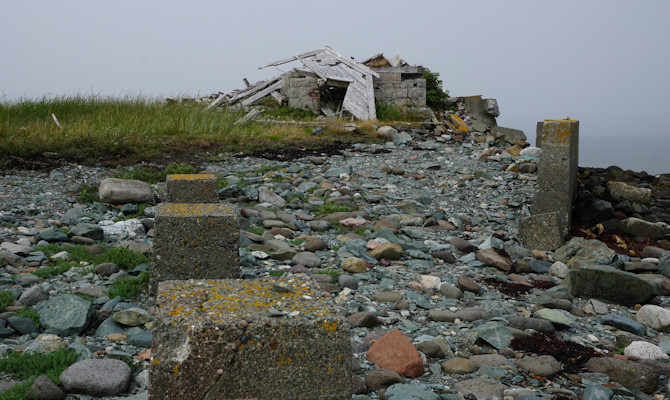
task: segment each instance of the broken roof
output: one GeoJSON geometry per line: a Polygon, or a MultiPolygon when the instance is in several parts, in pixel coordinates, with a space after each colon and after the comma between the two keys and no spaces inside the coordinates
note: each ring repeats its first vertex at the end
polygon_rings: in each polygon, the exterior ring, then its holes
{"type": "Polygon", "coordinates": [[[259,67],[259,69],[281,65],[298,60],[311,72],[317,75],[323,82],[332,81],[344,82],[348,84],[342,107],[357,118],[363,120],[376,119],[376,114],[373,83],[373,77],[380,77],[377,73],[361,63],[356,62],[353,58],[345,56],[328,46],[323,47],[284,59],[259,67]]]}

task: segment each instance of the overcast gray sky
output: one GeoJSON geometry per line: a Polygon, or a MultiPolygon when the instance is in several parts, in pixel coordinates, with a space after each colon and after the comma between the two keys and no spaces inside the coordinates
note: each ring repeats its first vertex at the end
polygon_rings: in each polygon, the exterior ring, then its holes
{"type": "Polygon", "coordinates": [[[501,112],[499,124],[524,130],[533,139],[537,119],[571,117],[580,120],[580,134],[584,135],[660,139],[670,152],[670,135],[667,122],[670,101],[670,0],[574,0],[548,1],[535,0],[387,1],[198,1],[32,1],[0,0],[0,96],[3,101],[26,97],[78,94],[152,96],[203,95],[243,87],[242,77],[255,81],[277,75],[277,69],[256,70],[258,66],[327,44],[360,61],[381,51],[388,56],[399,55],[411,64],[421,64],[439,73],[451,95],[481,95],[498,99],[501,112]]]}

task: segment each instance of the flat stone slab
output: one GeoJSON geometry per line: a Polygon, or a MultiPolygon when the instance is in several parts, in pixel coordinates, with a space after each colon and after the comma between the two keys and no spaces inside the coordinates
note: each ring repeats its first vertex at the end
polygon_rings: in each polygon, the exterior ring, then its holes
{"type": "Polygon", "coordinates": [[[232,206],[228,204],[199,204],[169,203],[156,206],[155,227],[156,235],[154,241],[151,274],[150,294],[155,295],[157,282],[169,280],[192,279],[216,279],[239,278],[240,270],[238,251],[239,231],[237,220],[232,206]]]}
{"type": "Polygon", "coordinates": [[[166,180],[167,186],[167,203],[219,203],[217,180],[215,174],[172,174],[167,176],[166,180]]]}
{"type": "Polygon", "coordinates": [[[321,292],[313,281],[304,278],[287,280],[267,278],[250,280],[204,280],[170,281],[159,283],[153,332],[152,360],[150,370],[150,397],[164,399],[351,399],[351,347],[349,339],[349,327],[333,305],[323,302],[321,292]]]}

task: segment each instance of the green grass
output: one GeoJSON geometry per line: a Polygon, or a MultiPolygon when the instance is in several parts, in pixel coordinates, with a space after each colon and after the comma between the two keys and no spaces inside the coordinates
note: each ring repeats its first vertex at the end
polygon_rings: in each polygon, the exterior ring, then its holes
{"type": "Polygon", "coordinates": [[[328,268],[324,270],[313,270],[314,275],[315,274],[326,274],[332,276],[334,281],[337,281],[340,275],[342,275],[342,271],[337,270],[332,268],[328,268]]]}
{"type": "Polygon", "coordinates": [[[128,277],[114,282],[113,287],[107,294],[109,298],[115,298],[117,295],[124,299],[133,297],[140,292],[146,290],[149,284],[149,273],[143,272],[137,277],[128,277]]]}
{"type": "Polygon", "coordinates": [[[398,108],[384,104],[380,103],[376,103],[376,109],[377,119],[380,121],[400,121],[402,118],[402,113],[398,108]]]}
{"type": "Polygon", "coordinates": [[[0,292],[0,312],[4,312],[7,306],[12,305],[14,301],[14,297],[12,292],[8,291],[4,291],[0,292]]]}
{"type": "Polygon", "coordinates": [[[86,245],[63,246],[56,244],[50,244],[46,246],[37,246],[33,251],[43,251],[47,257],[64,250],[70,253],[72,262],[77,262],[84,261],[95,265],[108,262],[115,263],[122,269],[130,269],[139,264],[150,262],[150,257],[141,253],[132,251],[123,247],[106,247],[106,251],[101,254],[95,255],[90,254],[86,245]]]}
{"type": "MultiPolygon", "coordinates": [[[[82,164],[117,166],[146,162],[160,164],[194,162],[230,152],[246,154],[268,148],[282,148],[287,146],[318,147],[335,141],[358,142],[371,140],[371,134],[350,135],[341,130],[329,127],[324,135],[316,137],[305,127],[289,124],[253,122],[241,125],[234,124],[245,112],[219,108],[205,111],[206,105],[180,102],[170,103],[148,98],[115,98],[75,96],[58,98],[27,99],[0,103],[0,169],[16,165],[18,158],[24,160],[70,161],[82,164]],[[52,113],[58,118],[61,128],[54,123],[52,113]]],[[[280,108],[269,113],[288,118],[314,118],[297,109],[280,108]]]]}
{"type": "Polygon", "coordinates": [[[115,177],[122,179],[127,179],[143,181],[150,184],[154,184],[165,181],[168,175],[175,174],[194,174],[198,172],[197,168],[187,163],[169,163],[166,168],[153,166],[142,166],[122,171],[116,174],[115,177]]]}
{"type": "Polygon", "coordinates": [[[258,235],[264,235],[262,234],[266,231],[264,229],[260,227],[255,226],[247,229],[247,233],[248,232],[258,235]]]}
{"type": "Polygon", "coordinates": [[[315,115],[312,111],[299,108],[287,106],[281,106],[283,107],[270,108],[266,108],[264,112],[263,116],[272,117],[289,120],[307,120],[314,119],[315,115]]]}
{"type": "Polygon", "coordinates": [[[294,245],[298,246],[303,243],[305,242],[305,240],[301,238],[299,238],[292,240],[288,240],[288,242],[294,245]]]}
{"type": "Polygon", "coordinates": [[[80,266],[75,262],[59,262],[55,265],[51,265],[40,268],[32,272],[33,275],[43,278],[60,275],[70,270],[71,268],[80,266]]]}
{"type": "Polygon", "coordinates": [[[50,353],[44,354],[21,354],[17,352],[13,352],[4,357],[0,358],[0,370],[9,373],[18,378],[28,380],[24,384],[15,386],[11,389],[0,393],[0,398],[5,399],[24,399],[27,392],[35,379],[41,375],[47,375],[55,384],[59,384],[59,376],[65,369],[77,361],[77,353],[66,348],[62,348],[50,353]]]}
{"type": "Polygon", "coordinates": [[[19,310],[14,313],[15,316],[25,317],[30,318],[34,322],[36,327],[40,327],[40,318],[39,313],[31,308],[24,308],[20,310],[19,310]]]}
{"type": "Polygon", "coordinates": [[[76,193],[77,201],[82,204],[100,202],[100,199],[98,193],[98,189],[99,185],[93,184],[89,184],[85,183],[80,185],[76,193]]]}
{"type": "Polygon", "coordinates": [[[285,270],[273,270],[269,272],[269,275],[275,277],[279,277],[283,276],[286,272],[285,270]]]}
{"type": "Polygon", "coordinates": [[[351,208],[344,206],[339,206],[334,203],[330,202],[325,202],[324,204],[319,206],[314,210],[314,215],[318,216],[338,212],[347,212],[351,211],[351,208]]]}

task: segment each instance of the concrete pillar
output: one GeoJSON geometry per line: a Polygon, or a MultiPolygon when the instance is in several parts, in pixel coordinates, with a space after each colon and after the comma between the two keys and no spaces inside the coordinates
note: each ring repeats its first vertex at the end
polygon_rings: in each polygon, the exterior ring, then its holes
{"type": "Polygon", "coordinates": [[[214,174],[174,174],[168,175],[166,180],[167,186],[167,203],[219,203],[217,181],[214,174]]]}
{"type": "Polygon", "coordinates": [[[334,305],[323,301],[322,292],[310,279],[293,278],[289,280],[266,278],[249,280],[210,280],[168,281],[159,283],[153,332],[149,395],[151,399],[173,400],[228,399],[315,399],[348,400],[352,397],[351,374],[351,350],[349,327],[334,305]]]}
{"type": "Polygon", "coordinates": [[[192,279],[215,279],[238,278],[241,272],[238,253],[239,231],[237,219],[232,206],[228,204],[201,204],[167,203],[156,206],[154,245],[150,278],[150,294],[155,295],[158,282],[169,280],[192,279]]]}
{"type": "Polygon", "coordinates": [[[537,138],[541,144],[542,154],[538,170],[538,184],[532,209],[532,216],[520,222],[520,236],[527,246],[544,250],[553,250],[563,244],[564,238],[569,232],[571,226],[572,210],[573,201],[576,194],[578,167],[579,121],[567,119],[560,120],[545,120],[542,124],[542,135],[537,138]],[[559,229],[548,229],[547,224],[556,221],[559,229]],[[542,225],[546,228],[539,231],[533,231],[542,225]],[[549,245],[554,248],[539,247],[549,245]]]}

